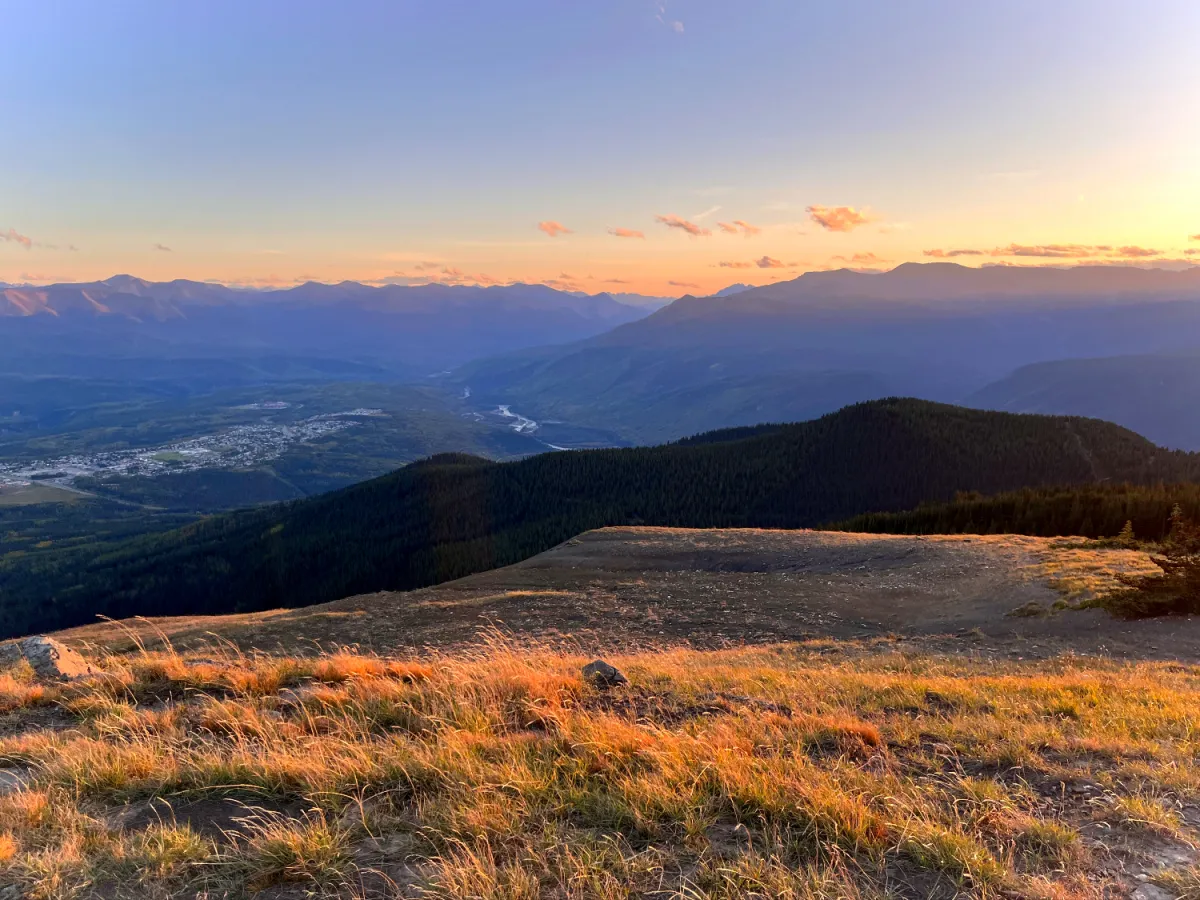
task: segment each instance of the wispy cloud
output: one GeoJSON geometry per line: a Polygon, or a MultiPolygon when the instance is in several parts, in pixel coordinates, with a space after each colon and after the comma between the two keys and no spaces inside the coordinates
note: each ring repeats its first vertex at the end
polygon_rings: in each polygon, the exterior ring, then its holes
{"type": "Polygon", "coordinates": [[[625,285],[631,283],[631,282],[625,279],[617,278],[611,278],[607,279],[604,279],[603,283],[608,284],[612,284],[625,285]]]}
{"type": "Polygon", "coordinates": [[[157,251],[164,252],[173,252],[171,248],[167,246],[160,243],[156,243],[151,246],[157,251]]]}
{"type": "Polygon", "coordinates": [[[450,285],[480,285],[487,286],[505,283],[503,280],[483,273],[467,273],[453,267],[445,267],[434,280],[440,283],[450,285]]]}
{"type": "Polygon", "coordinates": [[[1011,244],[1006,247],[997,248],[990,252],[992,256],[1036,257],[1053,258],[1084,258],[1104,252],[1110,252],[1112,248],[1107,245],[1051,244],[1043,245],[1023,245],[1011,244]]]}
{"type": "Polygon", "coordinates": [[[1021,257],[1066,258],[1080,259],[1094,257],[1141,259],[1161,255],[1161,251],[1132,245],[1115,247],[1111,245],[1056,244],[1038,245],[1023,245],[1011,244],[1006,247],[997,248],[991,251],[990,255],[998,257],[1021,257]]]}
{"type": "Polygon", "coordinates": [[[1194,234],[1189,236],[1189,240],[1192,241],[1200,241],[1200,233],[1196,234],[1194,234]]]}
{"type": "Polygon", "coordinates": [[[872,252],[861,252],[848,256],[841,255],[833,257],[835,260],[849,263],[852,265],[878,265],[889,262],[872,252]]]}
{"type": "Polygon", "coordinates": [[[1057,243],[1036,245],[1012,244],[987,250],[977,249],[935,249],[922,251],[925,257],[941,259],[987,256],[997,258],[1015,257],[1020,258],[1130,260],[1145,259],[1162,256],[1164,251],[1133,245],[1095,245],[1072,243],[1057,243]]]}
{"type": "Polygon", "coordinates": [[[753,267],[755,263],[744,261],[721,261],[717,265],[722,268],[741,269],[748,269],[753,267]]]}
{"type": "Polygon", "coordinates": [[[570,234],[574,232],[558,221],[547,220],[538,223],[537,228],[544,233],[553,238],[561,234],[570,234]]]}
{"type": "Polygon", "coordinates": [[[45,284],[68,283],[72,282],[72,277],[65,275],[23,272],[17,276],[19,283],[38,284],[45,284]]]}
{"type": "Polygon", "coordinates": [[[923,256],[942,259],[947,258],[954,258],[968,256],[980,256],[985,255],[983,250],[969,249],[953,249],[949,250],[937,249],[923,251],[923,256]]]}
{"type": "Polygon", "coordinates": [[[698,289],[699,285],[695,283],[672,280],[669,280],[668,283],[670,286],[679,287],[687,289],[698,289]]]}
{"type": "Polygon", "coordinates": [[[761,233],[762,229],[743,220],[735,220],[731,223],[723,222],[716,223],[723,232],[734,234],[740,233],[747,237],[755,236],[761,233]]]}
{"type": "Polygon", "coordinates": [[[661,0],[656,5],[656,20],[676,33],[680,34],[684,33],[684,25],[682,21],[669,19],[667,11],[667,4],[661,0]]]}
{"type": "Polygon", "coordinates": [[[645,235],[642,231],[620,227],[609,229],[609,234],[619,238],[627,238],[644,239],[645,235]]]}
{"type": "Polygon", "coordinates": [[[1134,259],[1158,256],[1162,255],[1162,251],[1154,249],[1131,245],[1119,246],[1113,255],[1117,255],[1126,258],[1134,259]]]}
{"type": "Polygon", "coordinates": [[[417,286],[433,284],[440,284],[450,286],[487,286],[510,283],[509,282],[483,273],[469,273],[455,267],[436,263],[419,263],[414,267],[415,271],[398,271],[389,276],[375,280],[371,283],[407,286],[417,286]]]}
{"type": "Polygon", "coordinates": [[[766,255],[754,261],[754,265],[762,269],[785,268],[785,264],[779,260],[766,255]]]}
{"type": "Polygon", "coordinates": [[[815,205],[805,208],[812,220],[827,230],[837,232],[847,232],[873,221],[873,217],[866,211],[846,206],[830,207],[815,205]]]}
{"type": "Polygon", "coordinates": [[[714,205],[704,211],[693,215],[692,219],[702,220],[720,211],[723,207],[719,205],[714,205]]]}
{"type": "Polygon", "coordinates": [[[15,229],[10,228],[5,232],[0,232],[0,238],[7,243],[15,243],[27,249],[31,249],[33,245],[33,241],[29,236],[18,233],[15,229]]]}
{"type": "Polygon", "coordinates": [[[695,223],[673,214],[657,215],[654,219],[668,227],[682,230],[693,236],[707,236],[711,235],[711,231],[695,223]]]}
{"type": "Polygon", "coordinates": [[[1195,256],[1200,255],[1200,249],[1195,248],[1191,248],[1183,251],[1184,255],[1189,256],[1195,256]]]}

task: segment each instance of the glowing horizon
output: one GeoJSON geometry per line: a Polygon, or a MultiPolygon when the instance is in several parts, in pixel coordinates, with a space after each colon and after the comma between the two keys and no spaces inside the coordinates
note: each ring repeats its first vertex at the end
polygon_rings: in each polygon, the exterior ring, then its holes
{"type": "Polygon", "coordinates": [[[514,11],[465,1],[428,7],[358,1],[343,8],[299,5],[286,17],[271,5],[218,2],[194,10],[137,0],[116,9],[35,5],[10,9],[0,41],[0,71],[13,86],[1,111],[9,139],[0,148],[0,281],[12,283],[94,282],[124,271],[145,278],[282,287],[306,281],[384,283],[541,283],[570,290],[630,292],[662,296],[713,292],[735,282],[761,285],[828,268],[890,269],[904,262],[1185,265],[1200,262],[1200,97],[1188,84],[1200,7],[1185,0],[1162,0],[1135,11],[1113,0],[970,6],[931,1],[903,10],[882,1],[809,6],[766,0],[751,10],[702,0],[623,0],[590,8],[535,0],[514,11]]]}

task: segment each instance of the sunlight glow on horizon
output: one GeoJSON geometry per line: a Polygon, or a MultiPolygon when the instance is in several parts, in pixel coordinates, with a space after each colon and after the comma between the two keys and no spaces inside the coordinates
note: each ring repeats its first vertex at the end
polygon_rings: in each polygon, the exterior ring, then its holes
{"type": "Polygon", "coordinates": [[[762,285],[830,268],[890,269],[904,262],[1185,265],[1200,261],[1200,185],[1200,95],[1191,88],[1192,37],[1200,31],[1200,6],[1185,0],[1157,0],[1136,11],[1114,0],[1063,0],[1051,9],[1029,0],[1004,7],[925,0],[903,11],[881,0],[802,7],[787,0],[764,0],[753,16],[718,0],[674,0],[666,17],[651,0],[565,7],[541,0],[514,11],[469,2],[413,7],[361,0],[339,8],[304,5],[282,20],[269,5],[216,0],[202,11],[135,0],[115,11],[76,5],[15,6],[0,37],[0,77],[23,88],[5,98],[3,120],[13,139],[0,148],[0,283],[96,281],[123,272],[158,281],[180,278],[255,286],[324,282],[543,283],[570,290],[634,292],[659,296],[714,292],[734,282],[762,285]]]}

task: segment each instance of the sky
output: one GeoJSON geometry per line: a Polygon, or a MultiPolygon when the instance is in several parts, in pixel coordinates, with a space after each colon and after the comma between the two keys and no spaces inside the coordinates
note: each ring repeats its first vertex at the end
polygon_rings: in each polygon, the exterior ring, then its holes
{"type": "Polygon", "coordinates": [[[378,283],[545,283],[564,288],[674,296],[742,283],[763,284],[825,267],[889,268],[902,262],[949,259],[968,264],[1200,263],[1200,4],[1192,0],[828,0],[338,0],[205,0],[204,4],[135,0],[0,0],[0,281],[37,283],[101,279],[121,271],[154,280],[185,278],[258,286],[350,279],[378,283]]]}

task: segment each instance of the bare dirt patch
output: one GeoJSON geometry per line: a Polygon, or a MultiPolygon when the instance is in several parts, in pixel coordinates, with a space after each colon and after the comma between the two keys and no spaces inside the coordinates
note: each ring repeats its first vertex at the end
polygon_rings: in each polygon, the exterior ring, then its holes
{"type": "Polygon", "coordinates": [[[358,596],[311,608],[232,616],[159,619],[150,624],[94,625],[64,633],[70,640],[131,649],[133,632],[152,646],[164,635],[181,648],[205,644],[216,634],[242,648],[303,652],[345,644],[384,654],[432,647],[455,648],[477,643],[482,629],[492,625],[518,637],[624,650],[685,644],[705,648],[814,639],[869,639],[891,634],[922,643],[952,637],[976,652],[1041,657],[1068,650],[1133,658],[1196,658],[1200,648],[1200,623],[1193,618],[1121,623],[1099,610],[1053,610],[1056,601],[1092,596],[1114,586],[1116,573],[1150,570],[1147,553],[1115,549],[1092,549],[1060,540],[1017,536],[893,536],[804,531],[660,529],[628,527],[591,531],[519,564],[421,590],[358,596]],[[1009,616],[1021,607],[1042,609],[1045,615],[1009,616]]]}

